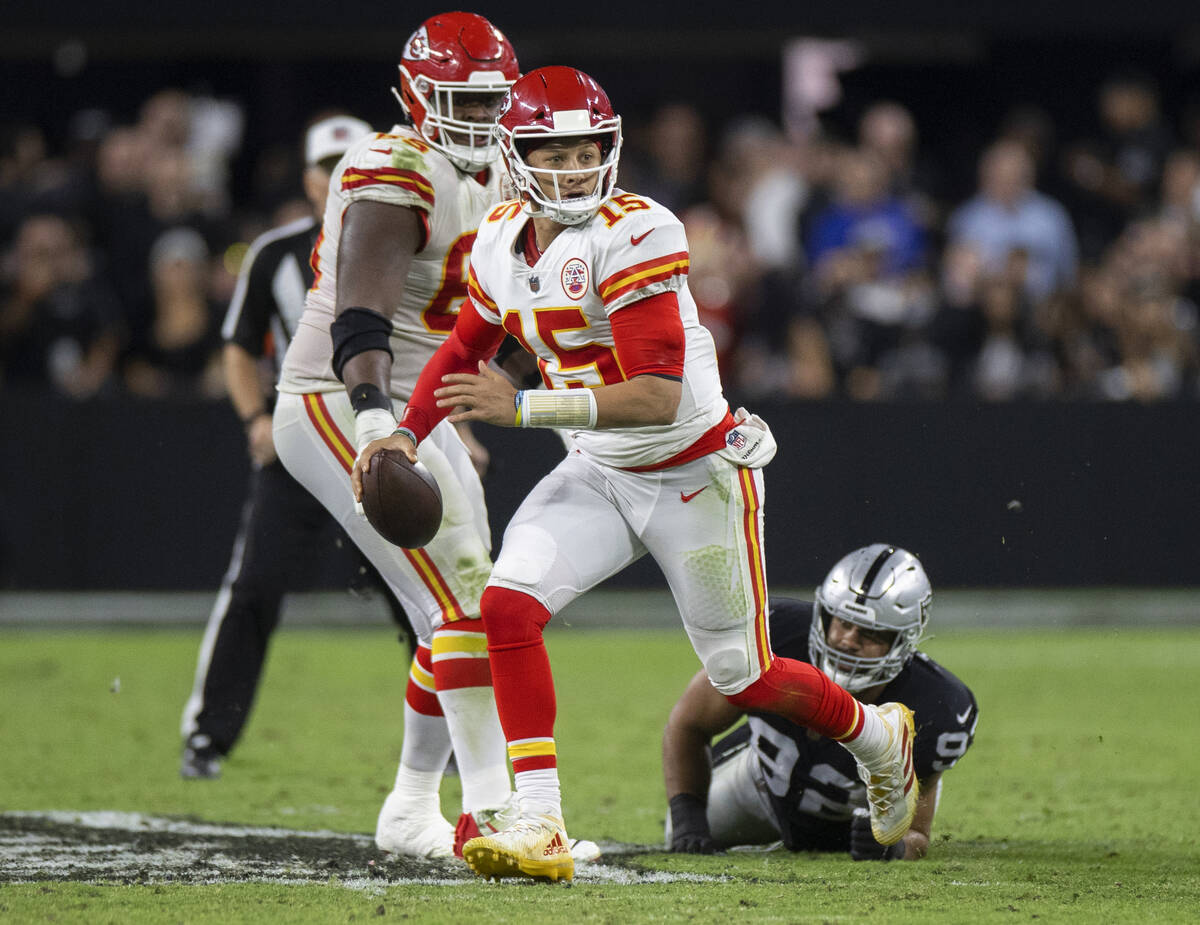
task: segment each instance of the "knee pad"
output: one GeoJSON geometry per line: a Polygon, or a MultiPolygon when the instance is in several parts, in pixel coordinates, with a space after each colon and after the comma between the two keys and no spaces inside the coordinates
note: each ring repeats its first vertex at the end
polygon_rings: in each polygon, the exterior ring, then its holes
{"type": "Polygon", "coordinates": [[[488,586],[480,598],[480,610],[490,648],[526,645],[540,641],[543,629],[551,617],[551,613],[532,596],[506,588],[488,586]]]}
{"type": "Polygon", "coordinates": [[[504,535],[503,546],[491,573],[493,578],[501,580],[510,587],[515,586],[537,588],[550,573],[558,557],[558,545],[553,535],[542,527],[528,522],[509,526],[504,535]]]}
{"type": "Polygon", "coordinates": [[[752,670],[747,652],[741,648],[726,648],[711,654],[703,665],[713,687],[720,693],[730,696],[745,688],[752,677],[752,670]]]}

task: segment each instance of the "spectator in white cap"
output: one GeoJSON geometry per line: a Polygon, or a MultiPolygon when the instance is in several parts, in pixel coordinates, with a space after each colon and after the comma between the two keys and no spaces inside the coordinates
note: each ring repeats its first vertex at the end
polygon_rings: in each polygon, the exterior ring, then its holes
{"type": "Polygon", "coordinates": [[[365,121],[350,116],[339,115],[323,119],[311,125],[305,136],[305,154],[304,191],[313,208],[318,225],[324,212],[330,177],[334,167],[352,143],[373,130],[365,121]]]}
{"type": "MultiPolygon", "coordinates": [[[[273,389],[264,390],[259,375],[260,362],[268,355],[277,362],[288,345],[314,277],[309,260],[319,233],[332,170],[347,148],[373,130],[367,123],[347,115],[336,115],[313,122],[305,134],[303,187],[312,212],[259,236],[250,246],[222,327],[224,375],[231,401],[244,426],[253,471],[230,566],[216,600],[199,652],[194,688],[182,714],[183,778],[217,778],[221,762],[237,741],[250,712],[272,632],[278,624],[283,593],[300,588],[314,573],[339,581],[382,584],[368,563],[349,551],[355,549],[323,507],[287,473],[277,458],[272,436],[273,389]]],[[[402,610],[390,594],[385,594],[399,623],[408,630],[402,610]]]]}

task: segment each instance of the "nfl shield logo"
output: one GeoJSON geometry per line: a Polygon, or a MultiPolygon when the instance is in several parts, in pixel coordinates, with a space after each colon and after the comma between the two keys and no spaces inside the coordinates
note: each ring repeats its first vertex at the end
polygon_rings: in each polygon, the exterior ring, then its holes
{"type": "Polygon", "coordinates": [[[747,445],[747,438],[739,431],[735,429],[728,432],[726,441],[729,446],[736,450],[741,450],[747,445]]]}
{"type": "Polygon", "coordinates": [[[537,293],[540,288],[540,282],[538,276],[531,276],[529,279],[529,286],[532,292],[537,293]]]}

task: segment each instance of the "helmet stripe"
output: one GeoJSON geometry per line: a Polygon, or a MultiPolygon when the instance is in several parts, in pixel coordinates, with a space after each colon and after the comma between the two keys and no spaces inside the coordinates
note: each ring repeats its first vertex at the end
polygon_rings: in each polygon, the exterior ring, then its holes
{"type": "Polygon", "coordinates": [[[870,567],[857,594],[857,603],[864,604],[875,580],[886,563],[896,552],[895,547],[888,546],[877,557],[870,567]]]}

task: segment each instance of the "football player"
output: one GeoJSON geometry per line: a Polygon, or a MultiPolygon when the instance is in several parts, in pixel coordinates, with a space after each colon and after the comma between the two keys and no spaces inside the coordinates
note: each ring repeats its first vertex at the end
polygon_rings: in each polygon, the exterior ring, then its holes
{"type": "Polygon", "coordinates": [[[849,754],[829,738],[819,737],[779,716],[751,711],[748,721],[710,747],[710,742],[747,713],[716,693],[704,671],[699,671],[673,709],[663,738],[663,768],[670,807],[666,845],[675,852],[708,853],[734,845],[778,843],[796,851],[849,851],[854,859],[919,859],[926,854],[944,775],[971,746],[979,715],[973,694],[960,679],[916,648],[926,629],[932,597],[931,585],[918,558],[902,549],[880,543],[853,551],[838,562],[816,590],[815,603],[773,598],[770,615],[771,643],[776,653],[814,665],[866,704],[894,700],[908,704],[915,714],[916,742],[913,759],[921,790],[912,824],[900,840],[887,847],[876,841],[863,811],[865,796],[849,754]]]}
{"type": "Polygon", "coordinates": [[[517,819],[503,829],[466,842],[463,855],[477,875],[566,879],[575,873],[564,828],[554,735],[555,693],[542,630],[555,611],[649,552],[666,574],[692,643],[715,688],[741,708],[776,712],[842,742],[861,761],[870,781],[872,823],[880,840],[891,844],[907,830],[917,799],[911,764],[912,716],[900,705],[862,706],[815,667],[771,653],[767,635],[762,539],[763,468],[776,449],[767,425],[742,409],[733,415],[722,393],[712,338],[700,324],[687,284],[688,252],[682,225],[667,208],[616,187],[622,123],[596,80],[571,67],[547,67],[523,75],[509,91],[495,130],[517,198],[487,212],[471,256],[468,298],[451,333],[422,373],[397,434],[366,446],[351,473],[357,495],[372,454],[383,447],[403,450],[414,460],[444,419],[569,430],[571,438],[567,457],[533,489],[511,520],[481,603],[498,706],[517,783],[517,819]],[[518,390],[487,365],[507,331],[537,357],[545,388],[518,390]]]}
{"type": "Polygon", "coordinates": [[[441,814],[437,793],[452,746],[461,779],[464,813],[488,815],[506,805],[510,792],[504,740],[496,714],[478,601],[491,567],[490,536],[481,482],[462,441],[449,423],[433,434],[423,458],[440,485],[446,514],[436,538],[425,548],[411,551],[388,544],[357,511],[347,476],[360,450],[375,438],[390,433],[422,367],[451,330],[466,293],[467,259],[483,212],[500,198],[497,147],[491,132],[503,95],[520,70],[510,41],[483,16],[454,11],[428,18],[404,44],[396,94],[411,123],[365,138],[350,149],[334,169],[322,231],[312,256],[316,279],[284,362],[274,420],[274,442],[287,469],[331,512],[397,595],[417,632],[419,645],[411,667],[404,711],[404,737],[395,784],[379,814],[375,841],[381,849],[408,856],[443,857],[454,851],[454,828],[441,814]]]}

